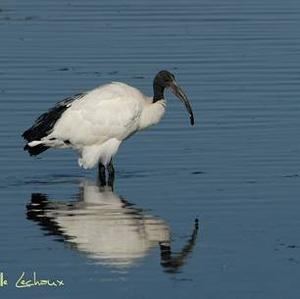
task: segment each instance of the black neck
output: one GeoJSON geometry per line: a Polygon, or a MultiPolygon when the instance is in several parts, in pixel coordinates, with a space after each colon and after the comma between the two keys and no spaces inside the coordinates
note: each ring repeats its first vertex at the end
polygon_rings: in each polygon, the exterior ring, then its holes
{"type": "Polygon", "coordinates": [[[153,103],[157,102],[158,101],[163,99],[164,97],[164,90],[165,88],[163,86],[158,83],[154,81],[153,86],[154,95],[153,98],[153,103]]]}

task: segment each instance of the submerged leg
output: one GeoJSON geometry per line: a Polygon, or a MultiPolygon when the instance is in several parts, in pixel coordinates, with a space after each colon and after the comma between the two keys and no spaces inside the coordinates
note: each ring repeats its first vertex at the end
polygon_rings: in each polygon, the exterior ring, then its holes
{"type": "Polygon", "coordinates": [[[98,168],[98,178],[100,182],[101,187],[102,186],[105,186],[106,184],[106,179],[105,166],[100,162],[99,161],[98,168]]]}
{"type": "Polygon", "coordinates": [[[112,159],[111,158],[110,162],[107,167],[108,173],[108,185],[113,188],[115,176],[115,172],[112,159]]]}

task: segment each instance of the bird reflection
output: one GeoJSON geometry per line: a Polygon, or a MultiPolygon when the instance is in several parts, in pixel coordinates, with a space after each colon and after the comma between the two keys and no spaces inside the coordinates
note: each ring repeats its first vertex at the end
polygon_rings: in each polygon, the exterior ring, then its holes
{"type": "Polygon", "coordinates": [[[148,254],[152,248],[159,246],[161,263],[166,272],[177,272],[185,263],[188,256],[192,251],[195,244],[198,232],[198,220],[196,219],[191,236],[187,241],[182,250],[174,254],[171,249],[171,232],[167,223],[160,218],[149,215],[118,195],[110,189],[105,189],[96,183],[89,181],[84,181],[81,185],[77,200],[65,202],[49,200],[46,194],[32,193],[30,202],[27,206],[27,218],[38,223],[42,230],[46,231],[45,235],[54,235],[58,241],[62,241],[79,251],[84,253],[96,263],[107,266],[118,268],[131,267],[148,254]]]}

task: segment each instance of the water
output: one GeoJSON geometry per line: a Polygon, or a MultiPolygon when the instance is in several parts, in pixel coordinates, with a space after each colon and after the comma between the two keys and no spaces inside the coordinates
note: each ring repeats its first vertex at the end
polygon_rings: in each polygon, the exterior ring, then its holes
{"type": "Polygon", "coordinates": [[[236,1],[135,1],[36,1],[3,0],[0,5],[0,96],[1,156],[0,187],[2,206],[0,213],[0,271],[9,279],[9,286],[0,288],[0,296],[12,298],[84,298],[99,295],[104,298],[152,298],[156,297],[189,298],[299,298],[300,250],[299,156],[300,36],[300,5],[298,1],[236,1]],[[117,178],[114,192],[99,190],[95,184],[96,171],[84,171],[77,166],[75,153],[65,151],[46,151],[40,159],[32,159],[22,150],[23,144],[20,135],[38,115],[60,99],[111,80],[128,82],[150,95],[153,75],[161,69],[168,69],[176,74],[177,81],[183,86],[192,102],[196,123],[192,128],[181,104],[168,94],[168,110],[165,119],[151,130],[138,134],[123,144],[116,158],[117,178]],[[64,280],[65,287],[33,287],[20,290],[14,287],[14,283],[24,270],[29,278],[35,270],[39,277],[64,280]],[[196,217],[200,222],[197,230],[196,217]]]}

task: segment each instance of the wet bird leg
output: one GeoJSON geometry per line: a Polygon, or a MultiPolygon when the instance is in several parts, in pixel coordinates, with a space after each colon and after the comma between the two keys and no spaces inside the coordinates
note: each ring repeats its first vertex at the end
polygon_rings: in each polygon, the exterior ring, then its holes
{"type": "Polygon", "coordinates": [[[106,179],[105,166],[100,162],[99,161],[98,168],[98,178],[101,186],[105,186],[106,184],[106,179]]]}

